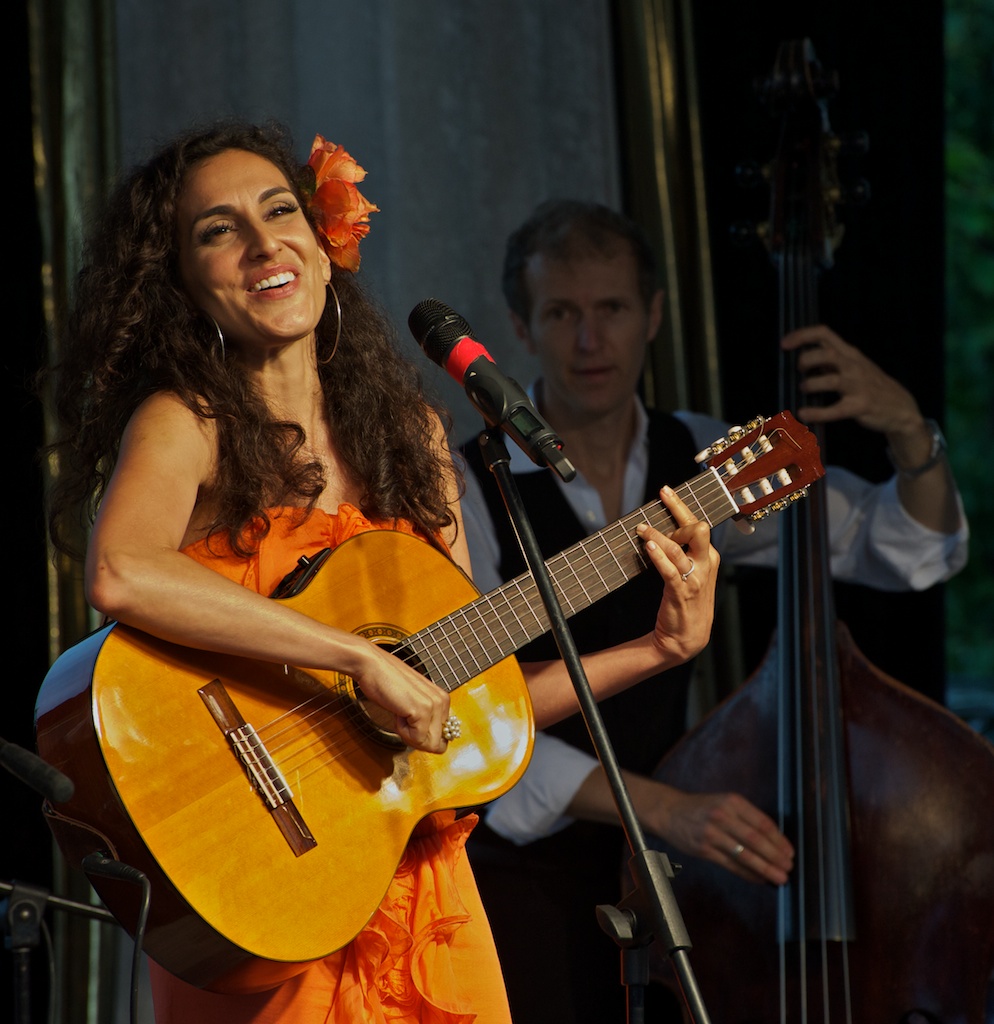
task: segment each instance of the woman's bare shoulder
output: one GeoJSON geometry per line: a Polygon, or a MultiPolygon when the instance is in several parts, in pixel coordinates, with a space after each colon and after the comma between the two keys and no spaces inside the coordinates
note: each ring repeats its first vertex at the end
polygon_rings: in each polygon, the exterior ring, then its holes
{"type": "Polygon", "coordinates": [[[163,391],[149,396],[140,403],[131,417],[126,428],[124,439],[125,444],[134,443],[151,444],[165,448],[176,446],[199,451],[200,455],[208,454],[212,458],[216,448],[217,438],[216,423],[213,418],[199,414],[192,409],[175,393],[163,391]]]}
{"type": "Polygon", "coordinates": [[[158,392],[143,400],[132,415],[123,434],[117,468],[134,480],[185,481],[199,489],[210,488],[216,472],[218,443],[216,422],[211,418],[200,415],[192,409],[177,395],[171,392],[158,392]]]}

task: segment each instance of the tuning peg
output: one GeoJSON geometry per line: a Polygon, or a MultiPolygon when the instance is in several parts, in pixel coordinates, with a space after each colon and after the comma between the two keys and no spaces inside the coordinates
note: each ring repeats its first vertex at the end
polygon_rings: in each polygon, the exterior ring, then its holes
{"type": "Polygon", "coordinates": [[[869,183],[866,179],[860,178],[843,188],[842,193],[841,202],[845,205],[851,207],[860,207],[868,203],[871,197],[871,188],[869,183]]]}
{"type": "Polygon", "coordinates": [[[853,131],[839,135],[837,141],[838,151],[841,155],[852,156],[861,156],[867,154],[869,147],[869,135],[864,131],[853,131]]]}
{"type": "Polygon", "coordinates": [[[734,170],[735,183],[741,187],[754,187],[760,184],[768,182],[769,178],[768,169],[753,160],[748,160],[737,163],[734,170]]]}
{"type": "Polygon", "coordinates": [[[729,233],[732,244],[739,248],[745,248],[753,244],[762,237],[761,229],[752,221],[740,220],[730,225],[729,233]]]}
{"type": "Polygon", "coordinates": [[[815,96],[820,99],[831,100],[839,94],[840,82],[838,71],[834,69],[826,71],[816,64],[817,71],[813,81],[813,87],[815,96]]]}

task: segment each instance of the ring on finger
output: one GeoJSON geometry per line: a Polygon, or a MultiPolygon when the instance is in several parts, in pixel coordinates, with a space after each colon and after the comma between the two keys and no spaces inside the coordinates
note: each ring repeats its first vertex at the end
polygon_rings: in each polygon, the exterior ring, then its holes
{"type": "Polygon", "coordinates": [[[730,854],[733,858],[738,859],[744,851],[746,849],[742,843],[738,843],[731,849],[730,854]]]}
{"type": "Polygon", "coordinates": [[[688,557],[690,563],[690,567],[685,573],[681,573],[681,578],[685,583],[688,578],[695,570],[695,565],[693,559],[688,557]]]}

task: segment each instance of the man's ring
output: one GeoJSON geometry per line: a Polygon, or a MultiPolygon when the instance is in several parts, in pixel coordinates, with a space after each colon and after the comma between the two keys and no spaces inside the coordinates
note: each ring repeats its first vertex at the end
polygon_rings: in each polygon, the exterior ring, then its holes
{"type": "Polygon", "coordinates": [[[695,570],[695,565],[693,559],[689,559],[691,563],[690,569],[686,572],[681,574],[681,579],[685,582],[688,578],[695,570]]]}
{"type": "Polygon", "coordinates": [[[442,736],[445,741],[449,742],[459,737],[461,733],[461,724],[458,718],[451,714],[446,720],[443,726],[442,732],[442,736]]]}
{"type": "Polygon", "coordinates": [[[730,853],[733,858],[738,859],[745,850],[744,844],[738,843],[731,849],[730,853]]]}

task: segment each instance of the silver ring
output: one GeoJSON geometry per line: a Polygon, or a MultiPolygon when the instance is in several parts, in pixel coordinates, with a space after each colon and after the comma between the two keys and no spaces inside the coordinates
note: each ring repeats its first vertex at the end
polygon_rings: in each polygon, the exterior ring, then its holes
{"type": "Polygon", "coordinates": [[[745,849],[744,844],[738,843],[731,849],[730,853],[733,858],[739,858],[745,849]]]}
{"type": "Polygon", "coordinates": [[[451,714],[446,720],[443,726],[442,733],[443,739],[449,742],[459,737],[461,733],[461,724],[458,718],[451,714]]]}
{"type": "Polygon", "coordinates": [[[686,572],[681,574],[681,579],[685,582],[688,578],[695,570],[695,565],[693,559],[689,559],[691,563],[690,569],[686,572]]]}

